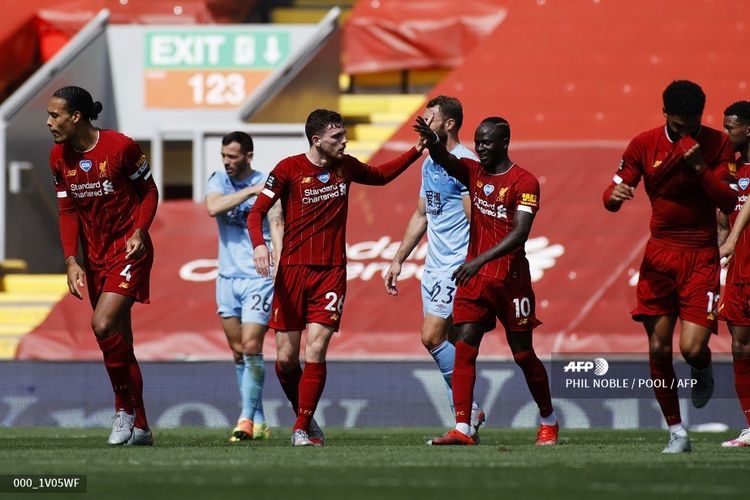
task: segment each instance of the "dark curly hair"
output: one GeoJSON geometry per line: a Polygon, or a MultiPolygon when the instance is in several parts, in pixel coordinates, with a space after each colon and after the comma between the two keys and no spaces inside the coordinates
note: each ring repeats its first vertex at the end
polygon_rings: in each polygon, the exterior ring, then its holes
{"type": "Polygon", "coordinates": [[[671,115],[690,116],[699,116],[703,114],[706,98],[705,94],[699,85],[691,81],[685,80],[675,80],[667,86],[663,93],[663,98],[664,112],[671,115]]]}

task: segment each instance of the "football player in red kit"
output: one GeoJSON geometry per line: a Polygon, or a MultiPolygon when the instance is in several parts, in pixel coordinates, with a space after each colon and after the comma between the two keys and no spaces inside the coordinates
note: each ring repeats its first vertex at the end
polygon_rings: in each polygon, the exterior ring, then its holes
{"type": "Polygon", "coordinates": [[[738,101],[727,107],[724,113],[724,127],[735,150],[739,155],[739,163],[737,171],[737,180],[738,190],[735,211],[728,217],[731,224],[731,231],[720,249],[721,265],[728,265],[725,290],[719,310],[719,319],[726,321],[732,337],[733,368],[735,379],[735,387],[741,409],[747,421],[747,428],[743,429],[738,437],[721,443],[723,447],[750,447],[750,234],[744,230],[750,218],[750,206],[747,202],[750,191],[750,101],[738,101]]]}
{"type": "Polygon", "coordinates": [[[153,249],[148,233],[157,208],[158,194],[148,163],[139,146],[131,139],[115,131],[96,128],[92,123],[102,110],[102,103],[94,102],[88,91],[80,87],[70,86],[57,90],[47,105],[47,124],[55,143],[49,156],[58,202],[60,232],[67,270],[67,282],[71,294],[82,300],[84,285],[93,309],[92,328],[103,354],[105,366],[110,378],[115,396],[115,411],[108,443],[112,445],[152,445],[153,437],[148,425],[142,396],[143,384],[141,373],[133,351],[133,336],[131,328],[131,307],[135,301],[147,303],[149,299],[149,276],[153,260],[153,249]],[[79,242],[84,252],[79,256],[79,242]]]}
{"type": "Polygon", "coordinates": [[[642,177],[652,208],[650,226],[651,234],[640,269],[637,290],[637,306],[632,312],[633,319],[643,323],[649,340],[649,360],[651,379],[664,381],[654,385],[654,392],[670,431],[670,440],[663,453],[691,452],[691,445],[680,414],[678,392],[672,360],[672,338],[676,322],[680,320],[680,351],[689,365],[695,383],[692,387],[692,402],[697,409],[705,406],[712,395],[714,382],[711,367],[711,352],[708,346],[710,335],[717,332],[716,306],[719,300],[719,258],[717,240],[717,206],[723,213],[732,213],[737,201],[737,193],[730,185],[735,183],[733,151],[728,137],[720,131],[700,124],[706,96],[697,84],[683,80],[672,82],[663,93],[663,108],[666,124],[642,133],[631,141],[624,154],[613,180],[603,193],[605,209],[616,213],[626,201],[633,198],[635,190],[642,177]]]}
{"type": "Polygon", "coordinates": [[[484,334],[494,329],[497,319],[504,326],[507,341],[516,362],[522,370],[531,394],[539,409],[540,421],[536,445],[557,445],[559,426],[552,404],[546,369],[533,349],[533,329],[540,324],[535,314],[535,296],[532,288],[528,261],[524,249],[534,218],[540,207],[540,189],[536,177],[508,158],[511,131],[508,121],[499,117],[486,117],[475,131],[474,142],[479,162],[466,158],[458,158],[448,152],[445,145],[422,117],[418,117],[414,127],[426,143],[432,159],[468,188],[472,204],[469,243],[466,260],[452,275],[458,287],[454,305],[454,323],[458,331],[452,384],[457,426],[443,435],[427,442],[432,445],[478,445],[476,430],[470,423],[474,387],[476,379],[476,361],[484,334]]]}
{"type": "Polygon", "coordinates": [[[297,415],[291,440],[293,446],[323,445],[323,433],[312,417],[323,390],[326,378],[326,353],[330,339],[339,326],[343,310],[346,287],[346,258],[345,239],[349,189],[352,183],[384,185],[398,176],[421,155],[422,148],[420,144],[393,160],[378,167],[367,165],[344,153],[347,141],[343,118],[335,112],[318,108],[309,115],[304,129],[310,145],[308,152],[284,159],[273,169],[248,216],[248,228],[254,248],[255,267],[261,275],[270,276],[269,252],[262,235],[262,219],[277,199],[281,199],[284,216],[284,237],[274,288],[270,326],[276,330],[277,356],[276,371],[280,382],[297,415]],[[307,328],[304,371],[299,364],[301,331],[307,328]]]}

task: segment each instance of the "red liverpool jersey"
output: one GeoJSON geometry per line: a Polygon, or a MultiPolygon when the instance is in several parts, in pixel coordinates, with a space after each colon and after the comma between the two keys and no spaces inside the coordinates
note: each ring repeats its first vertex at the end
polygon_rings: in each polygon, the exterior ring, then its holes
{"type": "Polygon", "coordinates": [[[61,235],[65,257],[77,255],[79,237],[82,242],[89,269],[102,269],[124,258],[127,240],[137,228],[147,231],[155,215],[157,199],[157,191],[148,163],[139,146],[131,139],[117,132],[109,130],[100,130],[98,140],[93,148],[85,152],[78,152],[69,143],[55,144],[50,153],[50,163],[57,193],[61,235]]]}
{"type": "MultiPolygon", "coordinates": [[[[535,176],[515,163],[503,174],[491,174],[485,171],[480,162],[464,158],[459,160],[463,173],[459,179],[469,188],[472,204],[469,245],[466,260],[470,260],[498,245],[512,231],[515,214],[519,209],[535,215],[540,208],[540,186],[535,176]]],[[[529,276],[529,269],[523,244],[513,252],[488,262],[480,269],[479,274],[491,278],[503,280],[507,279],[522,280],[529,276]]]]}
{"type": "Polygon", "coordinates": [[[735,183],[734,154],[728,137],[719,131],[703,125],[695,138],[686,137],[673,142],[664,126],[647,131],[634,138],[626,149],[616,175],[604,195],[606,206],[610,194],[615,185],[623,182],[634,187],[643,179],[652,207],[650,226],[652,238],[673,247],[700,248],[717,245],[716,207],[728,213],[736,204],[736,193],[727,185],[735,183]],[[700,145],[707,168],[696,173],[682,157],[696,142],[700,145]]]}
{"type": "Polygon", "coordinates": [[[261,219],[280,197],[285,221],[282,252],[280,265],[342,265],[346,263],[345,243],[349,188],[352,182],[373,185],[383,185],[396,177],[421,155],[413,147],[410,151],[379,167],[371,167],[348,155],[329,168],[321,168],[312,163],[304,153],[284,159],[271,172],[262,191],[248,215],[248,229],[254,247],[265,244],[261,229],[261,219]]]}
{"type": "MultiPolygon", "coordinates": [[[[750,283],[750,236],[746,227],[740,234],[735,247],[735,251],[728,268],[727,279],[727,283],[750,283]]],[[[733,226],[742,207],[747,201],[750,193],[750,163],[738,165],[737,174],[737,180],[738,188],[737,203],[735,209],[730,216],[730,223],[733,226]]]]}

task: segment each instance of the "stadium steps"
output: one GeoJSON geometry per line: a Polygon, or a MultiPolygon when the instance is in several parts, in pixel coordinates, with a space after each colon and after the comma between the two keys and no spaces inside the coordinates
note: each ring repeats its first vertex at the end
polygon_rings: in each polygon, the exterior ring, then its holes
{"type": "Polygon", "coordinates": [[[45,319],[54,305],[65,296],[68,290],[65,275],[44,275],[8,274],[4,273],[0,278],[0,359],[14,359],[18,343],[21,337],[32,330],[45,319]]]}
{"type": "Polygon", "coordinates": [[[363,161],[367,161],[424,102],[424,95],[420,94],[344,94],[339,99],[339,109],[348,126],[348,139],[347,152],[363,161]]]}
{"type": "Polygon", "coordinates": [[[331,8],[338,7],[342,10],[339,19],[339,24],[342,25],[350,14],[356,0],[341,0],[337,1],[313,0],[296,0],[289,6],[272,8],[270,15],[271,22],[275,24],[316,24],[328,13],[331,8]]]}

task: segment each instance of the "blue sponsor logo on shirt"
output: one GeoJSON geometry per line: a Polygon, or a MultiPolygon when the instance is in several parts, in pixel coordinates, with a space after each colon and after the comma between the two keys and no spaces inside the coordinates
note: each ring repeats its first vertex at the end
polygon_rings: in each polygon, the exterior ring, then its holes
{"type": "Polygon", "coordinates": [[[321,182],[326,183],[330,180],[330,174],[329,172],[325,172],[317,175],[317,177],[321,182]]]}
{"type": "Polygon", "coordinates": [[[92,167],[92,162],[89,160],[81,160],[79,163],[80,168],[85,172],[88,172],[92,167]]]}
{"type": "Polygon", "coordinates": [[[742,190],[748,189],[747,188],[749,184],[750,186],[750,178],[745,177],[738,179],[738,184],[742,190]]]}
{"type": "Polygon", "coordinates": [[[483,190],[486,196],[489,196],[494,190],[494,186],[490,184],[485,184],[483,188],[483,190]]]}

